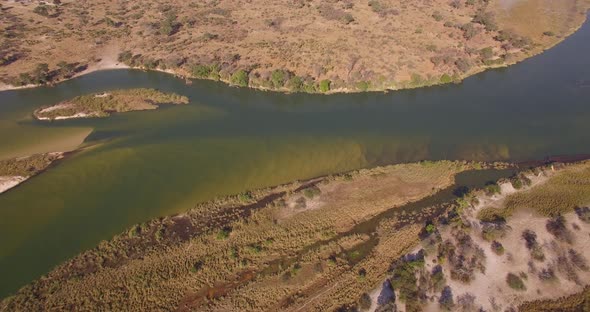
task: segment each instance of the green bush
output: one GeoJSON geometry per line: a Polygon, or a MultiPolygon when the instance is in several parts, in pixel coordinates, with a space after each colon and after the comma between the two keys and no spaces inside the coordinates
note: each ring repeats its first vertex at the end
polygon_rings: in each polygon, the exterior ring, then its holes
{"type": "Polygon", "coordinates": [[[366,81],[361,81],[356,84],[356,88],[361,91],[367,91],[369,88],[369,83],[366,81]]]}
{"type": "Polygon", "coordinates": [[[275,89],[278,89],[284,86],[286,78],[286,74],[285,71],[281,70],[274,70],[271,75],[271,80],[272,84],[275,89]]]}
{"type": "Polygon", "coordinates": [[[447,84],[452,82],[453,81],[452,77],[447,74],[443,74],[440,79],[440,82],[444,84],[447,84]]]}
{"type": "Polygon", "coordinates": [[[485,60],[492,58],[494,55],[493,50],[491,47],[487,47],[480,50],[480,56],[485,60]]]}
{"type": "Polygon", "coordinates": [[[230,82],[235,85],[243,87],[247,87],[249,83],[249,78],[247,73],[243,70],[237,70],[231,77],[230,82]]]}
{"type": "Polygon", "coordinates": [[[303,79],[302,78],[298,76],[293,76],[287,83],[287,87],[291,90],[297,92],[302,91],[304,83],[303,79]]]}
{"type": "Polygon", "coordinates": [[[509,273],[506,278],[506,281],[510,288],[517,290],[522,291],[526,290],[526,287],[522,279],[518,276],[512,273],[509,273]]]}
{"type": "Polygon", "coordinates": [[[330,91],[331,83],[331,81],[329,80],[322,80],[320,83],[319,88],[322,93],[326,93],[326,92],[330,91]]]}
{"type": "Polygon", "coordinates": [[[194,76],[198,78],[205,78],[209,77],[211,72],[211,68],[209,66],[203,65],[194,65],[193,67],[192,65],[191,71],[193,75],[194,76]]]}

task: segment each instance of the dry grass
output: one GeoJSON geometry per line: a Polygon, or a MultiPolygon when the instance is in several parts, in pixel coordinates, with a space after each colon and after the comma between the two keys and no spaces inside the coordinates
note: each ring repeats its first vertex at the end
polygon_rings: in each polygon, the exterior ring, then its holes
{"type": "Polygon", "coordinates": [[[4,160],[0,160],[0,176],[16,176],[29,177],[34,175],[45,169],[53,162],[58,159],[62,157],[62,153],[52,153],[48,154],[38,154],[26,157],[4,160]]]}
{"type": "Polygon", "coordinates": [[[582,164],[576,165],[557,173],[553,176],[544,184],[529,191],[515,194],[507,198],[506,207],[507,211],[513,211],[517,209],[528,208],[534,209],[541,214],[547,216],[553,216],[570,212],[577,206],[584,206],[590,204],[590,161],[582,164]]]}
{"type": "Polygon", "coordinates": [[[554,311],[567,312],[590,311],[590,286],[587,286],[582,292],[569,296],[553,300],[541,300],[530,302],[523,304],[518,307],[519,311],[524,312],[549,312],[554,311]]]}
{"type": "Polygon", "coordinates": [[[495,5],[502,0],[458,1],[459,5],[452,5],[446,0],[418,1],[408,0],[348,1],[277,1],[261,0],[236,2],[232,0],[208,1],[144,1],[140,3],[108,0],[96,1],[62,0],[58,7],[48,6],[48,15],[34,13],[41,1],[5,1],[0,9],[0,28],[5,35],[0,40],[0,80],[14,84],[22,84],[59,81],[103,63],[104,59],[115,59],[119,52],[127,51],[122,60],[134,66],[171,71],[188,76],[220,80],[258,88],[312,92],[357,91],[409,88],[455,81],[486,68],[509,64],[531,55],[537,48],[552,44],[580,25],[588,5],[587,0],[569,0],[555,1],[550,10],[543,10],[546,1],[525,0],[527,6],[499,12],[495,5]],[[528,29],[552,31],[557,35],[549,39],[529,33],[528,29]],[[514,29],[514,36],[500,40],[498,30],[514,29]],[[520,39],[530,36],[534,43],[520,39]],[[234,73],[247,74],[239,79],[234,73]],[[36,66],[48,62],[48,68],[36,66]],[[498,15],[497,22],[493,16],[482,12],[498,15]]]}
{"type": "Polygon", "coordinates": [[[45,277],[20,290],[15,296],[1,301],[0,310],[50,310],[77,309],[141,311],[158,309],[171,310],[238,310],[249,311],[275,309],[286,310],[324,310],[357,300],[364,291],[383,277],[392,261],[416,243],[425,218],[438,210],[432,210],[400,215],[383,220],[380,226],[364,234],[347,233],[360,221],[370,219],[377,214],[431,194],[444,185],[451,185],[454,175],[474,165],[457,161],[392,166],[355,172],[345,175],[324,178],[307,184],[296,183],[272,189],[262,190],[204,204],[185,214],[139,225],[58,267],[45,277]],[[285,218],[281,212],[289,198],[303,196],[313,184],[322,191],[317,197],[324,204],[314,210],[302,211],[285,218]]]}

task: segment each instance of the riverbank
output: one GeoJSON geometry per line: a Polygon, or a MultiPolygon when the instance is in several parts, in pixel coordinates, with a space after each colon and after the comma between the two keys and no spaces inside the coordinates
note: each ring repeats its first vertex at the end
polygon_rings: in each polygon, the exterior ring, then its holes
{"type": "MultiPolygon", "coordinates": [[[[486,164],[442,161],[389,166],[363,170],[249,192],[205,203],[186,213],[150,221],[130,228],[113,239],[59,266],[45,277],[22,289],[13,297],[6,298],[0,305],[6,308],[34,309],[39,306],[58,308],[72,304],[78,307],[88,304],[95,308],[104,304],[126,310],[151,309],[156,304],[161,307],[184,310],[197,308],[201,310],[270,308],[278,305],[285,310],[292,310],[306,302],[303,298],[293,301],[295,292],[315,300],[305,305],[312,310],[333,307],[351,299],[347,292],[357,292],[380,276],[392,258],[412,246],[428,215],[437,211],[436,207],[415,211],[402,209],[406,204],[426,198],[453,185],[455,175],[467,170],[484,169],[486,164]],[[138,275],[150,276],[142,286],[133,281],[138,275]],[[338,288],[325,283],[334,278],[341,280],[338,288]],[[99,302],[94,300],[97,291],[105,294],[99,302]],[[397,209],[398,213],[380,216],[387,211],[397,209]],[[125,290],[118,287],[122,284],[133,285],[125,290]],[[249,303],[241,302],[245,295],[251,299],[249,303]],[[332,301],[330,293],[341,299],[332,301]],[[360,273],[364,281],[356,283],[360,273]],[[265,295],[270,292],[277,296],[272,298],[265,295]],[[172,280],[176,286],[166,287],[172,280]],[[370,221],[377,216],[380,222],[370,221]],[[146,293],[153,299],[146,300],[146,293]]],[[[505,164],[496,164],[503,169],[505,164]]]]}
{"type": "Polygon", "coordinates": [[[54,153],[40,154],[5,160],[0,160],[0,194],[1,194],[15,187],[36,175],[39,174],[48,168],[51,164],[65,157],[65,153],[59,152],[54,153]]]}
{"type": "MultiPolygon", "coordinates": [[[[500,6],[505,11],[515,11],[506,19],[495,1],[478,1],[469,5],[449,5],[446,0],[410,7],[384,0],[363,5],[337,6],[328,3],[297,7],[280,4],[269,7],[255,1],[240,11],[230,2],[217,3],[211,7],[187,7],[182,3],[172,3],[160,14],[168,17],[174,31],[163,34],[157,26],[163,22],[143,21],[144,16],[132,15],[134,8],[112,8],[112,15],[95,23],[81,25],[81,31],[104,34],[91,50],[80,44],[73,48],[71,42],[75,38],[54,38],[55,47],[47,53],[60,54],[52,59],[66,62],[35,68],[36,64],[24,61],[23,55],[36,53],[39,43],[33,45],[30,51],[14,51],[9,54],[0,72],[7,82],[21,74],[29,75],[24,84],[30,88],[29,80],[47,81],[51,77],[70,77],[71,70],[68,64],[81,69],[83,74],[105,69],[125,67],[159,70],[184,77],[219,80],[234,85],[281,92],[336,93],[399,90],[456,82],[486,69],[508,66],[537,54],[564,39],[583,22],[587,1],[569,0],[545,10],[537,10],[544,6],[537,0],[522,0],[534,14],[526,23],[538,25],[524,27],[519,6],[500,6]],[[247,16],[261,11],[260,5],[281,19],[275,20],[265,14],[268,24],[260,25],[247,16]],[[345,43],[337,47],[322,34],[327,28],[332,36],[345,43]],[[320,23],[322,31],[317,31],[306,21],[311,18],[320,23]],[[199,24],[198,31],[205,31],[202,38],[195,38],[195,23],[199,24]],[[357,36],[369,26],[373,37],[357,36]],[[302,45],[295,49],[290,41],[299,38],[302,45]],[[154,29],[147,31],[140,26],[149,22],[154,29]],[[319,56],[331,51],[335,56],[328,59],[319,56]],[[195,14],[204,17],[199,22],[190,20],[195,14]],[[396,15],[396,23],[388,23],[387,17],[396,15]],[[346,24],[336,16],[351,18],[346,24]],[[185,55],[184,51],[197,51],[197,55],[185,55]],[[171,48],[179,55],[168,55],[171,48]],[[356,46],[378,49],[370,51],[356,46]],[[146,42],[154,43],[151,47],[144,46],[146,42]],[[195,13],[186,17],[185,11],[195,13]],[[252,30],[242,34],[243,28],[252,30]],[[415,30],[410,25],[421,25],[415,30]]],[[[42,25],[52,20],[31,12],[32,7],[15,3],[8,14],[15,19],[35,20],[42,25]]],[[[55,7],[62,20],[69,20],[78,3],[65,3],[55,7]]],[[[89,5],[86,10],[102,12],[103,8],[89,5]]],[[[2,88],[6,90],[13,88],[5,84],[2,88]]],[[[59,28],[63,25],[47,25],[59,28]]]]}

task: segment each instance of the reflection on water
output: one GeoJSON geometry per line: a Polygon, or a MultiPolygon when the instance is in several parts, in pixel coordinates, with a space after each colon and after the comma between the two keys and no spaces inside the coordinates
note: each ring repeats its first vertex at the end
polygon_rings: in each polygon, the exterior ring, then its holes
{"type": "Polygon", "coordinates": [[[179,79],[163,74],[126,70],[95,73],[54,87],[0,93],[0,158],[65,148],[78,142],[90,129],[94,129],[85,144],[99,144],[76,154],[39,176],[0,197],[0,296],[6,295],[65,259],[106,239],[135,223],[188,209],[197,203],[220,195],[374,165],[433,159],[524,160],[560,154],[590,153],[590,88],[581,88],[579,82],[590,76],[590,29],[586,27],[553,50],[506,70],[487,72],[467,80],[463,84],[385,94],[381,93],[325,96],[297,94],[287,95],[226,87],[219,83],[203,81],[187,86],[179,79]],[[153,87],[190,96],[191,105],[170,107],[155,111],[120,114],[106,119],[76,120],[42,124],[29,118],[33,109],[82,94],[131,87],[153,87]]]}

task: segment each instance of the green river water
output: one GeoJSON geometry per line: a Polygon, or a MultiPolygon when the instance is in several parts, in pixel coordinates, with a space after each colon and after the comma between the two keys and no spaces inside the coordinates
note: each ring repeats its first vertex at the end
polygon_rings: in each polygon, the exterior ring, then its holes
{"type": "Polygon", "coordinates": [[[283,94],[228,87],[218,82],[196,81],[191,86],[167,74],[126,70],[96,72],[52,87],[0,92],[0,159],[40,152],[61,151],[91,133],[82,144],[88,148],[74,154],[42,174],[0,196],[0,297],[6,296],[68,258],[122,231],[131,225],[160,216],[181,212],[214,197],[272,185],[370,166],[430,159],[512,160],[519,161],[541,159],[548,156],[590,153],[590,27],[587,23],[581,30],[552,50],[507,69],[489,71],[468,79],[461,84],[398,92],[324,96],[300,94],[283,94]],[[34,109],[79,95],[113,89],[147,87],[178,93],[190,97],[191,105],[168,107],[155,111],[125,113],[104,119],[73,120],[48,123],[33,121],[30,116],[34,109]]]}

